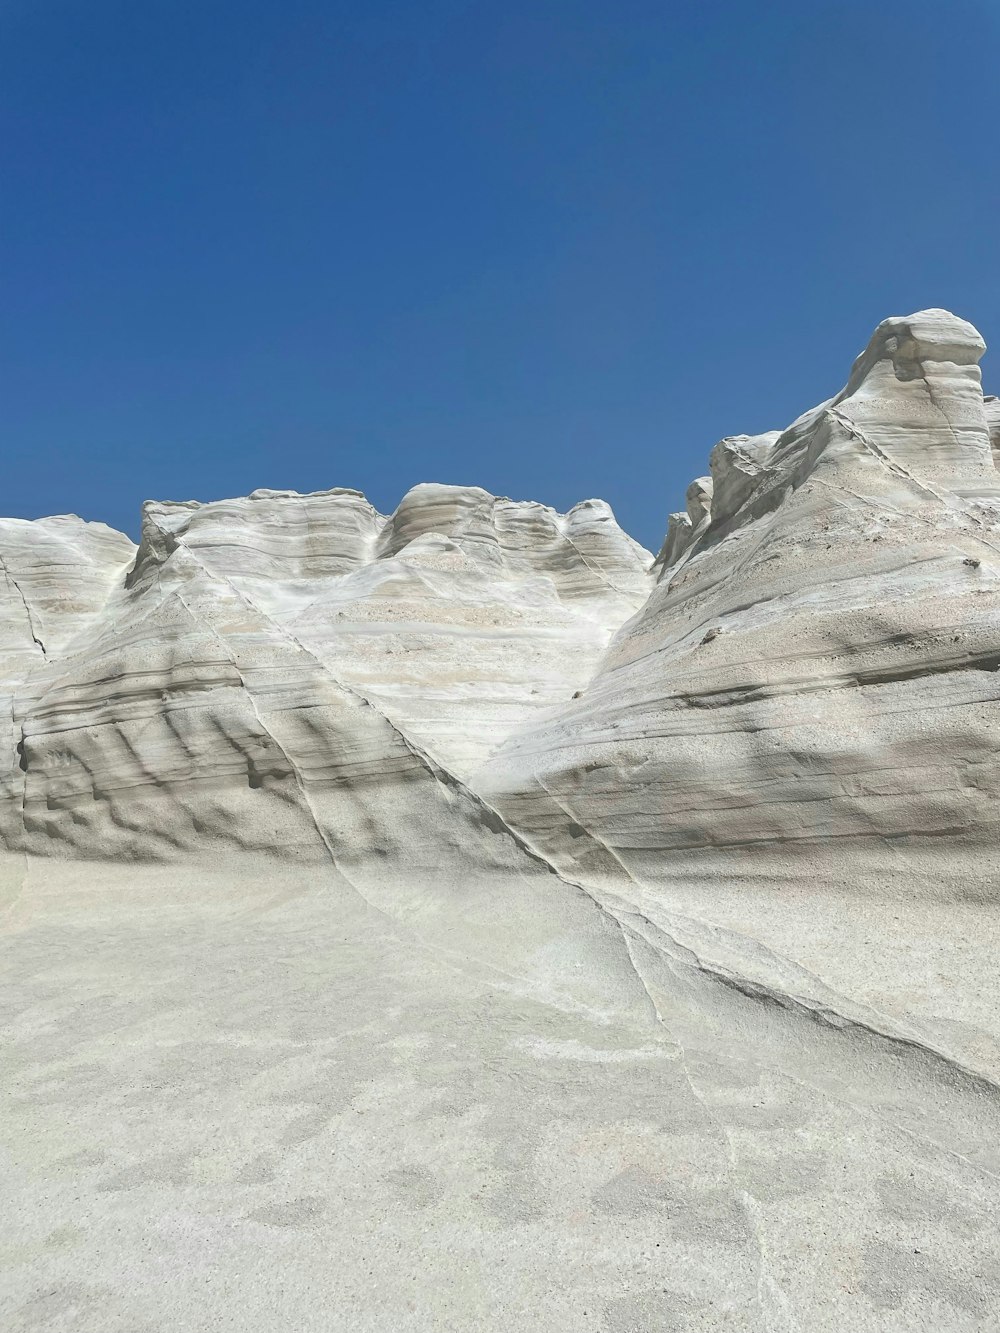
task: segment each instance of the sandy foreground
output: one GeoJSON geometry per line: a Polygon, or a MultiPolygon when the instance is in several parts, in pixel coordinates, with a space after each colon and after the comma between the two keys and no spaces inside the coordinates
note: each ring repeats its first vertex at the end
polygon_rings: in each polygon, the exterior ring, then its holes
{"type": "MultiPolygon", "coordinates": [[[[828,902],[810,942],[799,929],[799,965],[883,1014],[920,1009],[920,1038],[779,998],[777,991],[692,964],[646,925],[596,936],[583,960],[571,944],[578,912],[595,910],[558,883],[537,910],[547,923],[565,913],[567,945],[546,926],[536,955],[505,973],[488,954],[489,918],[503,903],[503,885],[462,886],[478,911],[444,944],[365,899],[331,867],[140,867],[12,860],[3,865],[1,1325],[12,1332],[167,1333],[183,1330],[637,1330],[978,1330],[1000,1328],[1000,1095],[988,1072],[994,1046],[985,1024],[996,1003],[971,1001],[992,957],[987,913],[968,907],[948,953],[883,949],[881,968],[864,954],[865,920],[828,902]],[[962,970],[962,987],[948,987],[944,966],[962,970]],[[966,1035],[946,1050],[948,1026],[966,1035]]],[[[737,908],[720,900],[708,912],[729,929],[780,935],[783,908],[761,901],[737,908]]],[[[517,927],[531,937],[530,905],[517,927]]]]}

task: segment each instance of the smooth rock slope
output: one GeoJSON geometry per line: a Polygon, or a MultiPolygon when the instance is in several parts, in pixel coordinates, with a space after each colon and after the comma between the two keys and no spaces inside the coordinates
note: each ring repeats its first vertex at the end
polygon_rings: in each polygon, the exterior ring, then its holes
{"type": "Polygon", "coordinates": [[[482,777],[483,789],[559,863],[655,882],[686,874],[800,876],[863,887],[874,875],[903,876],[913,892],[992,900],[998,832],[1000,609],[1000,495],[978,365],[984,344],[973,327],[941,310],[880,324],[842,392],[777,435],[726,438],[711,453],[711,474],[689,489],[688,524],[676,523],[658,562],[656,587],[638,614],[622,628],[587,689],[541,722],[508,738],[482,777]]]}

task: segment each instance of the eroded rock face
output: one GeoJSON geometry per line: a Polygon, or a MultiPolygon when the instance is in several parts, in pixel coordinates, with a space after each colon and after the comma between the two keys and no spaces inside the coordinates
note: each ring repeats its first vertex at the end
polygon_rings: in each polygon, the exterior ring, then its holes
{"type": "Polygon", "coordinates": [[[135,556],[136,548],[128,538],[100,523],[86,523],[74,516],[57,516],[32,522],[13,519],[0,520],[0,702],[4,756],[0,774],[0,828],[11,844],[21,842],[21,798],[25,760],[21,728],[14,715],[30,710],[59,672],[56,664],[100,630],[109,600],[123,583],[135,556]]]}
{"type": "Polygon", "coordinates": [[[995,462],[1000,451],[1000,398],[989,394],[984,400],[987,423],[995,462]]]}
{"type": "Polygon", "coordinates": [[[713,450],[711,508],[702,516],[689,505],[688,541],[662,552],[656,588],[640,612],[622,628],[588,689],[539,724],[508,739],[482,775],[483,790],[529,838],[565,869],[659,882],[680,874],[739,880],[761,874],[781,883],[804,873],[861,889],[864,874],[894,877],[915,892],[993,893],[992,849],[1000,835],[1000,688],[1000,515],[992,505],[998,481],[990,443],[995,406],[983,402],[978,364],[984,343],[971,326],[944,311],[930,311],[880,324],[842,392],[777,435],[727,438],[713,450]]]}
{"type": "MultiPolygon", "coordinates": [[[[794,875],[801,860],[837,880],[857,854],[886,875],[913,875],[901,848],[919,842],[921,874],[938,875],[947,858],[973,894],[985,873],[981,852],[995,842],[998,626],[997,399],[983,397],[978,364],[984,344],[973,326],[943,311],[926,311],[880,324],[842,391],[780,432],[724,438],[711,452],[709,473],[691,483],[656,562],[621,531],[605,504],[590,500],[563,514],[468,487],[419,485],[385,518],[358,491],[260,492],[230,501],[147,504],[139,549],[109,529],[70,518],[0,523],[5,608],[0,626],[0,668],[9,728],[0,823],[8,847],[104,856],[179,856],[217,842],[300,857],[385,855],[461,844],[469,831],[454,833],[455,794],[494,807],[516,834],[566,872],[655,883],[680,873],[794,875]]],[[[457,856],[482,854],[480,830],[457,856]]]]}
{"type": "Polygon", "coordinates": [[[709,473],[692,482],[656,562],[620,530],[606,504],[590,500],[563,514],[468,487],[416,486],[386,518],[356,490],[305,495],[271,490],[228,501],[147,504],[139,549],[109,529],[70,518],[0,524],[5,595],[0,664],[9,729],[0,823],[8,847],[103,856],[177,856],[219,843],[304,857],[408,855],[432,863],[442,847],[491,860],[482,809],[566,873],[655,884],[680,873],[781,878],[810,869],[839,883],[861,855],[869,872],[919,883],[950,873],[971,893],[988,892],[985,852],[997,839],[998,508],[997,399],[982,396],[977,330],[945,311],[926,311],[880,324],[842,391],[780,432],[724,438],[711,452],[709,473]],[[476,807],[474,834],[454,823],[464,800],[476,807]]]}
{"type": "Polygon", "coordinates": [[[996,901],[1000,520],[996,497],[997,404],[979,390],[980,338],[963,320],[932,310],[881,325],[843,392],[780,432],[723,439],[688,492],[655,565],[596,500],[562,514],[467,487],[417,486],[387,518],[353,490],[145,506],[140,544],[77,518],[0,522],[0,678],[8,725],[0,806],[0,943],[5,996],[4,1195],[19,1231],[0,1280],[15,1329],[263,1328],[474,1329],[969,1330],[997,1327],[996,1218],[1000,1209],[1000,921],[996,901]]]}
{"type": "Polygon", "coordinates": [[[7,554],[9,631],[3,665],[11,722],[3,827],[9,846],[113,856],[171,856],[220,841],[258,850],[323,857],[327,840],[378,856],[423,838],[430,849],[449,843],[449,830],[435,827],[436,808],[450,827],[456,801],[434,766],[463,781],[513,728],[585,685],[614,629],[644,601],[651,557],[621,531],[606,504],[590,500],[563,515],[541,506],[498,499],[477,488],[419,486],[385,519],[358,492],[337,490],[308,496],[264,490],[237,501],[146,505],[139,552],[123,537],[68,519],[6,525],[0,536],[7,554]]]}

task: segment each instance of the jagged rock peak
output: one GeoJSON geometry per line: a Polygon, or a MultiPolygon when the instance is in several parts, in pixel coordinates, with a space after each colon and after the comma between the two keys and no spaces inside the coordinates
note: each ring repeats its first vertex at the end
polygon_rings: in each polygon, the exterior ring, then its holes
{"type": "Polygon", "coordinates": [[[871,427],[876,442],[887,448],[893,461],[957,489],[993,468],[979,365],[986,343],[973,325],[942,309],[932,309],[882,321],[854,365],[846,387],[829,406],[842,409],[859,428],[871,427]]]}

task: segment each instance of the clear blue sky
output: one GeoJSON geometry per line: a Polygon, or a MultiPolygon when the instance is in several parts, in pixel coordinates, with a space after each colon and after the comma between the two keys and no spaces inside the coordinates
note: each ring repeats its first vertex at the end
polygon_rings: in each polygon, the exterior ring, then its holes
{"type": "MultiPolygon", "coordinates": [[[[781,426],[838,387],[878,319],[933,304],[956,309],[1000,347],[1000,0],[699,0],[402,0],[0,0],[0,420],[4,468],[0,513],[31,517],[70,510],[136,532],[143,498],[210,499],[266,487],[359,486],[385,512],[417,480],[463,482],[561,507],[603,495],[637,538],[652,547],[716,438],[781,426]]],[[[985,360],[986,385],[1000,391],[1000,354],[985,360]]]]}

